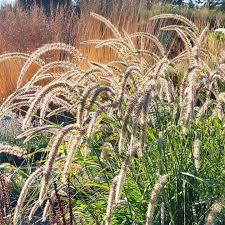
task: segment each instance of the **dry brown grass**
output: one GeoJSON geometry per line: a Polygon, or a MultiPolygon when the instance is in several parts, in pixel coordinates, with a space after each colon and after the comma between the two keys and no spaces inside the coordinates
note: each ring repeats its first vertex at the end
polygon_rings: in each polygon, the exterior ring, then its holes
{"type": "MultiPolygon", "coordinates": [[[[5,62],[0,63],[0,82],[1,86],[0,93],[0,104],[5,98],[5,97],[12,93],[15,90],[16,84],[17,79],[19,75],[24,62],[23,60],[13,59],[15,60],[10,59],[12,60],[3,61],[5,62]]],[[[32,65],[27,74],[27,79],[26,77],[25,83],[31,77],[33,73],[37,71],[38,66],[36,65],[32,65]]]]}
{"type": "MultiPolygon", "coordinates": [[[[80,45],[81,41],[95,39],[108,39],[112,37],[111,31],[107,28],[101,22],[93,20],[90,16],[91,11],[104,16],[108,19],[121,31],[125,30],[128,33],[133,33],[139,31],[151,33],[158,37],[162,37],[162,31],[158,28],[164,26],[169,22],[164,20],[154,21],[149,21],[147,17],[140,18],[138,12],[142,9],[134,0],[130,1],[120,1],[112,0],[108,8],[105,3],[101,3],[102,1],[92,0],[94,1],[84,0],[81,3],[81,16],[80,20],[75,13],[61,9],[55,14],[52,13],[48,18],[38,7],[33,7],[29,12],[25,11],[20,8],[13,9],[5,9],[0,11],[0,54],[7,52],[18,52],[29,53],[33,51],[46,43],[59,42],[67,43],[76,47],[91,61],[95,61],[105,63],[115,59],[116,57],[115,53],[108,47],[100,48],[95,48],[94,45],[80,45]]],[[[0,82],[1,86],[0,95],[0,102],[14,90],[18,74],[24,62],[11,60],[0,64],[0,82]]],[[[167,49],[169,53],[173,56],[184,49],[182,41],[178,41],[174,33],[168,33],[167,42],[163,44],[167,49]]],[[[145,43],[145,48],[155,50],[155,46],[147,39],[145,43]]],[[[37,68],[33,67],[26,76],[28,80],[37,68]]],[[[197,23],[201,28],[205,26],[205,21],[197,23]]],[[[48,60],[53,60],[50,56],[48,60]]],[[[59,56],[57,55],[54,59],[59,56]]]]}

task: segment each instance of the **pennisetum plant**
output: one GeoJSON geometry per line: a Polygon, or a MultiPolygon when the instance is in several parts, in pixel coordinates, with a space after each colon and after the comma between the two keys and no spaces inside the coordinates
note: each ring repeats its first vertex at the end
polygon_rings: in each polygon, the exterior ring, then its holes
{"type": "MultiPolygon", "coordinates": [[[[204,116],[210,106],[211,116],[218,114],[223,118],[224,112],[225,92],[218,83],[224,84],[225,68],[224,61],[213,60],[211,64],[207,60],[212,57],[216,59],[211,52],[205,49],[208,26],[202,31],[192,22],[183,16],[171,14],[165,14],[154,16],[151,20],[173,19],[179,21],[180,25],[170,25],[163,27],[162,31],[175,31],[184,44],[184,50],[177,56],[170,58],[167,50],[155,35],[144,32],[138,32],[131,34],[119,30],[108,20],[102,16],[91,12],[92,17],[105,25],[114,34],[112,38],[105,40],[89,40],[82,43],[93,45],[97,48],[109,48],[115,52],[116,60],[108,63],[102,64],[85,59],[75,47],[61,43],[54,43],[45,45],[29,55],[16,53],[0,56],[0,61],[16,57],[21,57],[27,59],[22,69],[18,79],[16,91],[8,97],[0,107],[0,117],[9,113],[26,109],[22,127],[24,132],[17,138],[29,140],[39,133],[46,132],[52,134],[52,139],[49,145],[50,151],[42,166],[32,173],[25,183],[19,197],[14,213],[14,225],[16,225],[21,214],[27,195],[28,189],[39,175],[41,178],[39,198],[31,211],[29,219],[31,220],[39,206],[45,205],[43,219],[47,218],[54,201],[58,204],[63,223],[66,223],[65,214],[56,183],[52,193],[47,195],[47,191],[51,187],[56,169],[55,165],[59,156],[63,155],[63,166],[57,172],[62,175],[63,185],[71,174],[72,166],[81,149],[81,145],[85,147],[85,159],[92,155],[92,138],[104,122],[103,114],[105,113],[113,118],[118,118],[119,123],[114,130],[118,141],[115,145],[118,151],[111,153],[120,159],[119,163],[120,167],[119,172],[112,181],[104,220],[104,224],[110,224],[114,210],[121,207],[121,198],[129,168],[136,157],[144,163],[149,152],[146,146],[150,132],[148,127],[158,127],[157,121],[152,119],[157,117],[157,108],[168,106],[169,111],[175,113],[182,128],[182,134],[188,135],[189,128],[194,122],[198,123],[199,119],[204,116]],[[67,52],[71,57],[71,62],[67,61],[45,62],[40,58],[45,54],[54,50],[67,52]],[[70,124],[55,124],[51,119],[52,114],[69,113],[72,119],[70,124]],[[23,81],[29,68],[35,62],[40,68],[24,86],[23,81]],[[152,42],[158,49],[154,52],[150,49],[145,49],[146,42],[152,42]],[[61,145],[66,141],[69,143],[64,155],[59,151],[61,145]],[[182,61],[186,62],[185,72],[180,76],[180,65],[182,61]],[[32,126],[33,117],[38,117],[40,121],[37,126],[32,126]],[[176,83],[170,75],[171,71],[180,82],[176,83]],[[46,84],[41,84],[46,78],[46,84]],[[125,161],[121,161],[125,155],[125,161]]],[[[159,176],[159,180],[153,187],[146,215],[146,225],[153,223],[158,195],[167,182],[168,175],[159,176]]],[[[24,152],[15,147],[0,144],[0,152],[23,156],[24,152]]],[[[199,143],[196,139],[194,143],[194,154],[196,171],[200,170],[200,160],[199,143]]],[[[165,221],[165,205],[164,201],[161,206],[162,216],[162,221],[165,221]]],[[[102,165],[107,158],[103,151],[100,161],[102,165]]],[[[71,202],[69,202],[70,217],[72,218],[71,202]]],[[[52,216],[55,221],[55,213],[52,207],[52,216]]],[[[69,190],[69,199],[71,199],[71,190],[69,190]]],[[[161,157],[166,153],[162,152],[161,157]]],[[[150,168],[145,168],[147,172],[150,168]]],[[[129,206],[130,211],[133,207],[129,206]]]]}

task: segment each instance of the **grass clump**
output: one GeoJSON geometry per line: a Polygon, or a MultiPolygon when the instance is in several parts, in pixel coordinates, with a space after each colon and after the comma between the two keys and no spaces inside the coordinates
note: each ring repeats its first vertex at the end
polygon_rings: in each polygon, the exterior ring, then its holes
{"type": "Polygon", "coordinates": [[[92,62],[87,59],[76,49],[70,45],[59,43],[48,44],[40,48],[30,55],[20,72],[16,91],[6,99],[0,108],[0,115],[4,116],[13,112],[25,111],[21,128],[23,132],[17,137],[26,143],[42,133],[48,133],[50,137],[47,148],[41,150],[41,159],[30,162],[28,166],[20,167],[20,172],[24,170],[27,177],[13,212],[13,224],[24,224],[28,221],[52,221],[58,224],[197,224],[217,222],[222,224],[224,215],[224,166],[219,163],[224,161],[224,95],[225,59],[217,56],[208,49],[207,36],[209,29],[208,25],[201,29],[195,24],[183,16],[171,14],[163,14],[152,17],[151,20],[165,19],[171,22],[175,20],[181,24],[165,25],[161,30],[176,33],[184,46],[176,56],[171,55],[155,35],[144,32],[136,32],[132,34],[119,30],[108,20],[100,15],[93,13],[91,15],[111,31],[112,37],[106,40],[95,39],[81,42],[86,45],[93,45],[97,48],[107,47],[115,52],[116,59],[107,63],[92,62]],[[64,51],[70,54],[73,65],[69,61],[44,62],[30,80],[24,85],[23,81],[30,66],[48,52],[56,50],[64,51]],[[52,119],[52,115],[66,114],[70,117],[70,123],[57,123],[52,119]],[[147,42],[153,43],[155,51],[146,47],[147,42]],[[39,122],[34,125],[32,122],[35,117],[39,122]],[[52,70],[62,66],[63,70],[52,70]],[[42,82],[47,78],[45,86],[42,82]]]}

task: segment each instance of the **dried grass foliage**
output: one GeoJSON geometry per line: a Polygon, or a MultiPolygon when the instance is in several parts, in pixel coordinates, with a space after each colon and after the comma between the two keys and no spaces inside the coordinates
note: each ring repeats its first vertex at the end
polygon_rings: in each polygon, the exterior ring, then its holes
{"type": "MultiPolygon", "coordinates": [[[[37,6],[28,11],[24,11],[19,6],[15,9],[5,9],[0,11],[0,44],[0,53],[11,52],[23,52],[27,54],[48,43],[62,42],[76,47],[91,61],[96,61],[105,63],[117,58],[117,56],[109,44],[102,43],[103,47],[96,48],[93,45],[79,44],[83,41],[93,39],[108,39],[112,37],[112,31],[100,21],[94,20],[90,15],[91,11],[100,14],[109,18],[112,22],[120,31],[124,30],[130,33],[142,31],[146,33],[154,33],[158,38],[162,32],[155,28],[159,25],[163,25],[166,21],[160,20],[159,24],[152,21],[141,20],[137,14],[137,6],[135,1],[113,1],[106,4],[96,0],[92,1],[84,0],[81,3],[81,16],[80,20],[75,13],[66,11],[62,8],[48,17],[37,6]],[[106,7],[107,4],[111,5],[106,7]]],[[[24,61],[22,59],[22,53],[20,60],[15,62],[10,57],[10,62],[4,63],[0,63],[0,83],[3,84],[3,89],[0,94],[0,103],[15,89],[15,83],[20,69],[18,69],[24,61]],[[10,81],[6,82],[5,77],[10,76],[10,81]],[[8,72],[10,68],[12,72],[8,72]]],[[[44,55],[49,61],[65,59],[65,53],[54,52],[53,55],[44,55]]],[[[145,45],[149,48],[155,48],[154,44],[149,40],[145,40],[145,45]]],[[[35,73],[36,66],[31,73],[27,78],[28,80],[35,73]]],[[[148,53],[142,53],[147,55],[148,53]]]]}

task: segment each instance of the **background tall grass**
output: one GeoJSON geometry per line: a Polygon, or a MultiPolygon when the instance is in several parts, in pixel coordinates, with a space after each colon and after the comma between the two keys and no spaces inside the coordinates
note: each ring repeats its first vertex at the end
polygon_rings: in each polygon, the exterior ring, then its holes
{"type": "MultiPolygon", "coordinates": [[[[211,22],[211,29],[224,26],[225,18],[224,13],[206,9],[196,10],[179,7],[175,7],[170,5],[153,5],[151,9],[147,10],[146,4],[139,4],[135,1],[111,1],[110,4],[103,1],[93,1],[83,0],[81,3],[81,18],[79,19],[76,13],[72,10],[61,8],[56,11],[52,11],[49,16],[46,16],[42,9],[36,6],[32,7],[29,11],[24,10],[20,7],[12,8],[5,8],[0,10],[0,53],[13,52],[20,52],[29,53],[33,51],[44,44],[54,42],[61,42],[73,45],[82,51],[88,59],[102,62],[106,62],[114,58],[114,54],[109,48],[97,49],[90,45],[79,45],[83,40],[96,39],[105,39],[110,37],[111,32],[107,29],[99,22],[97,22],[90,18],[90,11],[98,13],[106,17],[121,30],[131,33],[139,30],[154,33],[155,35],[164,39],[164,45],[170,48],[171,54],[175,54],[183,49],[182,42],[178,42],[173,34],[169,34],[162,36],[162,32],[158,28],[168,22],[162,21],[156,22],[147,20],[149,17],[160,13],[175,13],[180,14],[192,19],[201,28],[205,27],[207,21],[211,22]]],[[[0,81],[1,85],[0,98],[0,102],[15,89],[15,82],[20,69],[24,61],[18,60],[9,60],[6,62],[0,62],[0,81]]],[[[55,60],[62,56],[56,54],[48,56],[50,60],[55,60]]],[[[27,79],[29,79],[36,70],[35,67],[31,69],[27,79]]],[[[154,48],[151,42],[147,43],[149,49],[154,48]]]]}

